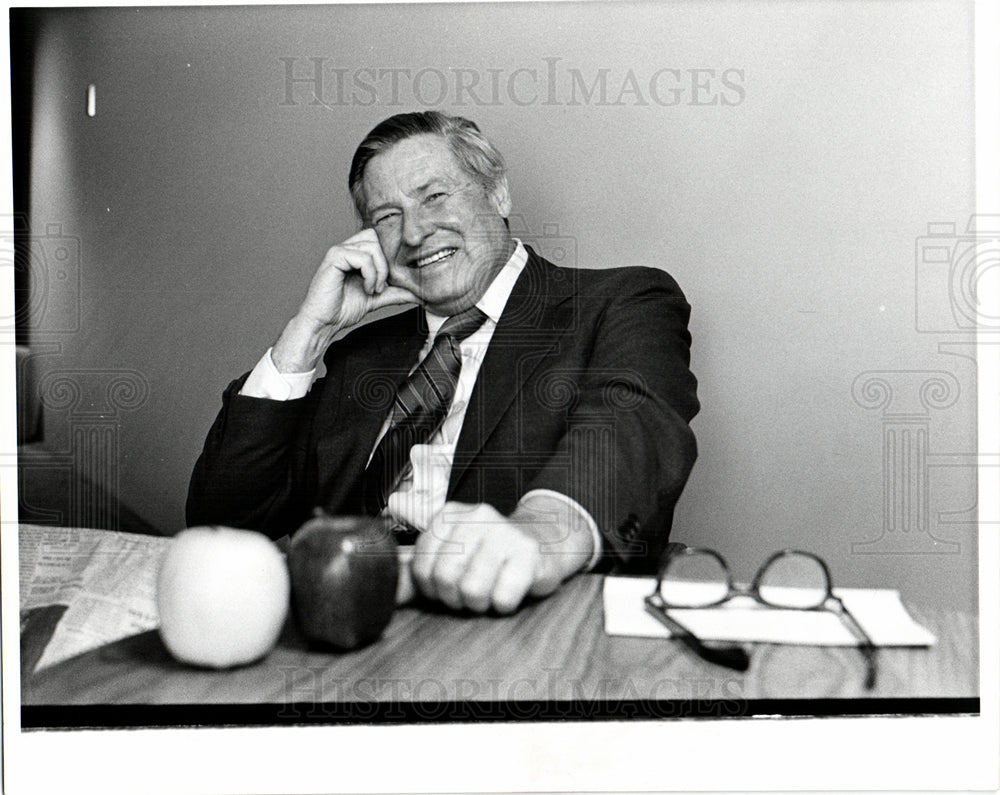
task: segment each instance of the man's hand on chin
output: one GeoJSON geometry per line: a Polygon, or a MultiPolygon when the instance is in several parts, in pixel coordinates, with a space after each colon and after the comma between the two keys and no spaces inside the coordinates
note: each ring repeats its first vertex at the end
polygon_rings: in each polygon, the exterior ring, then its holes
{"type": "Polygon", "coordinates": [[[589,529],[574,510],[561,501],[542,495],[534,495],[520,503],[511,516],[505,516],[487,504],[447,503],[417,540],[410,569],[415,588],[426,597],[440,601],[456,610],[466,609],[479,613],[495,610],[500,613],[512,613],[527,596],[545,596],[555,591],[562,581],[583,568],[593,553],[594,541],[589,529]]]}

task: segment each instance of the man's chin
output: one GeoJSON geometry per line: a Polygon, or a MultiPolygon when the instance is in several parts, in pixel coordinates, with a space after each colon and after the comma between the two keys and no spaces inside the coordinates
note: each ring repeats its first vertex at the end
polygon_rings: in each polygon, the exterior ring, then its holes
{"type": "Polygon", "coordinates": [[[435,314],[443,314],[447,316],[455,311],[455,307],[463,302],[466,298],[465,294],[456,294],[455,278],[440,274],[436,279],[420,278],[418,273],[416,278],[410,278],[403,284],[418,300],[419,304],[435,314]]]}

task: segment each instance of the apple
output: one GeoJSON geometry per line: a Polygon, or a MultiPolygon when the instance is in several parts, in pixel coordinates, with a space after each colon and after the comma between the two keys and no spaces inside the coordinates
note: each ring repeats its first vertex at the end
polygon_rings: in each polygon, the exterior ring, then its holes
{"type": "Polygon", "coordinates": [[[175,658],[189,664],[213,668],[225,668],[247,664],[263,657],[275,646],[290,609],[290,580],[284,556],[268,538],[257,532],[232,528],[200,526],[183,530],[171,540],[160,563],[157,582],[157,602],[160,623],[159,632],[166,647],[175,658]]]}
{"type": "Polygon", "coordinates": [[[291,579],[293,609],[303,632],[310,641],[342,650],[356,649],[377,640],[391,619],[395,607],[399,572],[396,541],[386,520],[372,517],[333,517],[321,514],[305,523],[292,537],[288,553],[288,563],[291,579]]]}

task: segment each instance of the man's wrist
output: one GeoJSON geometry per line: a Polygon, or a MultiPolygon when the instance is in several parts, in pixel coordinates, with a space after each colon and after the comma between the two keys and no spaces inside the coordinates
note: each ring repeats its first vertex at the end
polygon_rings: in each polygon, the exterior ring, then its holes
{"type": "Polygon", "coordinates": [[[296,315],[288,322],[271,351],[271,360],[279,373],[302,373],[315,369],[337,332],[333,326],[318,326],[296,315]]]}
{"type": "Polygon", "coordinates": [[[535,491],[523,497],[509,518],[520,525],[538,540],[543,558],[552,564],[562,580],[588,567],[598,550],[595,546],[595,541],[584,512],[577,510],[573,502],[542,491],[535,491]]]}
{"type": "Polygon", "coordinates": [[[239,393],[245,396],[280,401],[287,401],[302,398],[309,392],[316,375],[315,369],[300,373],[280,373],[274,365],[271,357],[272,349],[268,349],[249,375],[239,393]]]}

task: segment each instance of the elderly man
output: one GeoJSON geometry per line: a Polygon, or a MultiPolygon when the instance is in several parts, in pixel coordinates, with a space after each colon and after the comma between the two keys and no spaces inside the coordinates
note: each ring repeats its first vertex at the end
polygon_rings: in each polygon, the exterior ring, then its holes
{"type": "Polygon", "coordinates": [[[659,270],[639,267],[586,270],[557,268],[511,236],[506,219],[512,206],[502,157],[471,121],[435,112],[391,116],[370,132],[354,155],[348,183],[364,228],[326,253],[299,309],[253,371],[230,385],[193,475],[188,502],[188,524],[217,523],[260,529],[275,538],[294,531],[318,506],[335,515],[387,513],[416,532],[411,574],[421,594],[459,610],[511,612],[528,596],[546,596],[574,573],[597,565],[641,572],[653,569],[666,545],[674,508],[697,454],[689,422],[698,410],[695,379],[689,370],[688,305],[673,278],[659,270]],[[406,303],[417,307],[377,320],[368,317],[377,310],[406,303]],[[315,376],[322,358],[326,374],[315,376]]]}

